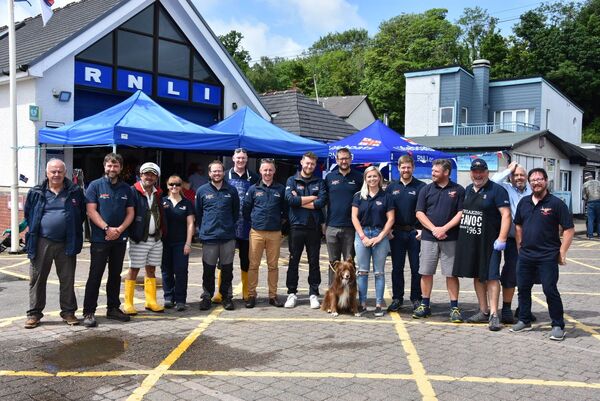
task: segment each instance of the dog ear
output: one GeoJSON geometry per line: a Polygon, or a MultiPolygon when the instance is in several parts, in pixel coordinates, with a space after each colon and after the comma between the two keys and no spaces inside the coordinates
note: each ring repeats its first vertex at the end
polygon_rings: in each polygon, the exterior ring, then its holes
{"type": "Polygon", "coordinates": [[[355,263],[353,258],[351,257],[349,257],[346,262],[349,263],[355,268],[355,263]]]}

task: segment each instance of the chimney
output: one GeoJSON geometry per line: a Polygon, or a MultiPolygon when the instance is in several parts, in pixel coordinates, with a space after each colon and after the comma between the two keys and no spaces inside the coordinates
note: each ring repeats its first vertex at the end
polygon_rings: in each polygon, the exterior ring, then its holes
{"type": "Polygon", "coordinates": [[[478,59],[473,62],[472,67],[474,77],[472,110],[469,110],[469,123],[489,123],[489,79],[490,61],[483,59],[478,59]]]}

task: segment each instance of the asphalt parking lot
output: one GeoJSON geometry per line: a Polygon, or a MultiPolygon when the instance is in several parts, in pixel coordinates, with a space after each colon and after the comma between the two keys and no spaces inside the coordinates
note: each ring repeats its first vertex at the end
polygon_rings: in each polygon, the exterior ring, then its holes
{"type": "MultiPolygon", "coordinates": [[[[286,400],[465,400],[545,400],[550,399],[595,400],[600,399],[600,240],[588,240],[578,234],[569,252],[567,265],[562,267],[559,284],[566,312],[567,338],[562,343],[548,340],[550,328],[544,296],[539,285],[534,288],[533,312],[539,317],[532,332],[515,334],[508,331],[490,332],[486,325],[454,324],[447,321],[448,306],[443,277],[435,277],[432,299],[433,317],[425,320],[412,319],[408,308],[375,319],[370,313],[360,318],[344,314],[334,318],[322,311],[309,309],[306,259],[301,264],[299,304],[295,309],[274,308],[266,302],[266,266],[260,266],[259,301],[255,309],[245,309],[238,294],[235,311],[224,311],[219,305],[205,313],[198,309],[201,286],[201,245],[195,244],[191,260],[187,311],[169,310],[162,314],[143,311],[143,286],[136,288],[136,301],[140,313],[128,323],[105,320],[103,307],[97,311],[99,328],[69,327],[59,318],[57,277],[53,272],[49,278],[47,304],[42,324],[34,330],[23,329],[28,302],[28,262],[25,255],[0,254],[0,400],[286,400]]],[[[89,247],[88,243],[77,261],[76,293],[81,308],[89,264],[89,247]]],[[[466,316],[478,309],[471,280],[462,280],[460,302],[466,316]]],[[[283,243],[280,265],[279,297],[284,301],[287,248],[283,243]]],[[[325,245],[321,247],[322,275],[325,282],[327,261],[325,245]]],[[[390,286],[391,262],[388,257],[386,268],[387,290],[390,286]]],[[[238,268],[234,280],[236,294],[240,290],[238,268]]],[[[99,306],[106,301],[101,292],[99,306]]],[[[370,276],[370,291],[375,289],[370,276]]]]}

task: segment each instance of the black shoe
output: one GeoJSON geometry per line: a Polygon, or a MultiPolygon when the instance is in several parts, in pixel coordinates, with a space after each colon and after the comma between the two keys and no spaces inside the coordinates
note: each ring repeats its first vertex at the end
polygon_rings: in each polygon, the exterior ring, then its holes
{"type": "Polygon", "coordinates": [[[276,307],[283,307],[284,305],[285,304],[281,303],[277,297],[274,297],[269,299],[269,304],[276,307]]]}
{"type": "Polygon", "coordinates": [[[396,312],[399,310],[403,303],[403,301],[399,299],[393,299],[393,302],[388,306],[387,311],[390,312],[396,312]]]}
{"type": "Polygon", "coordinates": [[[250,296],[245,303],[245,307],[248,308],[254,308],[256,303],[256,298],[251,296],[250,296]]]}
{"type": "Polygon", "coordinates": [[[208,297],[203,297],[200,302],[199,309],[202,310],[209,310],[211,307],[212,303],[210,298],[208,297]]]}
{"type": "Polygon", "coordinates": [[[130,316],[124,313],[118,308],[110,308],[112,309],[108,309],[106,315],[107,319],[118,320],[116,321],[126,322],[130,321],[130,316]]]}
{"type": "Polygon", "coordinates": [[[224,309],[230,311],[235,309],[235,306],[232,299],[230,298],[226,299],[224,299],[222,303],[224,309]]]}
{"type": "MultiPolygon", "coordinates": [[[[536,316],[532,313],[530,313],[530,322],[536,322],[537,320],[536,316]]],[[[519,317],[519,307],[517,307],[514,314],[514,317],[518,319],[519,317]]]]}
{"type": "Polygon", "coordinates": [[[180,312],[185,310],[186,308],[185,303],[177,303],[176,306],[176,311],[179,311],[180,312]]]}
{"type": "Polygon", "coordinates": [[[173,308],[175,305],[173,301],[169,300],[165,300],[164,304],[164,308],[169,309],[173,308]]]}
{"type": "Polygon", "coordinates": [[[83,325],[86,327],[95,327],[97,326],[97,322],[93,313],[89,313],[84,315],[83,325]]]}

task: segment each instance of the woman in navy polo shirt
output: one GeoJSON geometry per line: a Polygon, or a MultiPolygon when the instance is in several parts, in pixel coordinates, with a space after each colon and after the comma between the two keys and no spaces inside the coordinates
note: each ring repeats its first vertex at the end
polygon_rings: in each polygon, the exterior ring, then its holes
{"type": "Polygon", "coordinates": [[[373,269],[375,278],[376,304],[374,316],[378,317],[383,316],[382,304],[385,285],[384,266],[389,249],[389,241],[387,237],[391,230],[394,222],[394,207],[392,199],[388,196],[382,188],[383,178],[377,167],[371,166],[364,171],[364,179],[361,191],[355,194],[352,203],[352,222],[356,231],[354,244],[358,267],[357,281],[359,292],[359,314],[366,312],[366,303],[368,284],[368,276],[372,259],[373,269]]]}
{"type": "Polygon", "coordinates": [[[163,238],[163,252],[161,269],[163,282],[163,290],[166,309],[175,306],[177,311],[185,310],[187,293],[189,256],[191,249],[192,238],[195,226],[194,207],[192,203],[182,195],[182,178],[177,175],[172,175],[167,179],[168,196],[163,197],[161,203],[164,210],[164,216],[166,223],[166,234],[163,238]]]}

